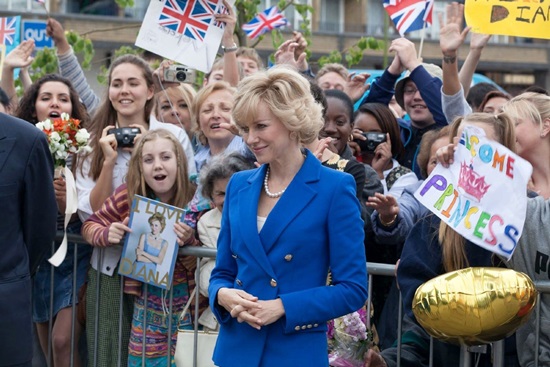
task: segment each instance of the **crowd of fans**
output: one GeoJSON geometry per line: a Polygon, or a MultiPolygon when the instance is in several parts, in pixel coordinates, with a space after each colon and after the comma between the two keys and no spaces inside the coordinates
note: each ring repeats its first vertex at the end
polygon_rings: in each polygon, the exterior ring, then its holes
{"type": "MultiPolygon", "coordinates": [[[[178,255],[174,272],[172,315],[166,315],[167,294],[157,287],[121,278],[118,269],[124,236],[128,230],[128,216],[133,195],[142,195],[188,210],[185,219],[174,228],[180,246],[201,246],[216,248],[222,227],[226,189],[233,174],[268,163],[275,175],[275,161],[261,161],[258,148],[251,149],[250,136],[259,123],[249,118],[264,116],[243,102],[243,82],[248,93],[260,93],[253,90],[254,75],[278,75],[266,69],[256,50],[243,47],[233,50],[236,17],[232,10],[218,19],[226,23],[222,44],[225,51],[199,86],[164,81],[164,72],[173,62],[164,60],[154,72],[143,58],[133,55],[121,56],[111,62],[103,99],[90,87],[60,23],[50,17],[47,29],[56,46],[59,70],[32,83],[27,72],[34,46],[32,41],[25,41],[5,57],[0,86],[0,110],[33,124],[68,113],[91,132],[91,152],[80,154],[68,162],[76,178],[78,209],[66,229],[70,233],[81,233],[90,246],[78,246],[77,256],[68,256],[61,266],[53,268],[43,259],[33,278],[32,316],[43,353],[48,356],[51,342],[53,366],[69,366],[73,320],[71,307],[75,302],[82,312],[74,326],[76,340],[85,334],[89,366],[140,365],[144,354],[148,366],[165,366],[168,353],[174,353],[177,327],[192,329],[193,310],[181,322],[178,318],[195,284],[196,258],[178,255]],[[131,148],[119,147],[111,128],[135,127],[140,131],[131,148]],[[17,98],[12,71],[19,67],[25,94],[17,98]],[[159,179],[153,160],[163,159],[163,177],[159,179]],[[233,113],[237,97],[238,111],[244,122],[233,113]],[[168,337],[172,338],[172,351],[168,351],[168,337]],[[165,188],[164,177],[173,178],[165,188]]],[[[507,262],[494,259],[491,253],[470,243],[434,216],[414,198],[414,193],[438,163],[437,150],[445,148],[465,125],[475,125],[485,130],[487,137],[500,143],[531,163],[533,172],[526,195],[537,199],[529,203],[528,213],[544,212],[545,200],[550,197],[550,95],[540,87],[513,97],[492,84],[469,85],[489,36],[472,33],[469,55],[459,71],[457,54],[469,31],[462,29],[463,5],[448,4],[446,21],[440,25],[442,66],[424,63],[418,58],[414,43],[404,37],[392,41],[389,50],[394,55],[390,65],[371,85],[365,84],[368,75],[350,75],[344,65],[326,64],[314,75],[305,56],[306,41],[298,31],[275,52],[275,70],[309,81],[309,94],[322,109],[315,134],[299,141],[307,163],[311,154],[324,166],[351,175],[365,235],[361,240],[368,261],[398,265],[396,279],[376,279],[370,303],[373,309],[372,324],[376,329],[376,346],[366,355],[365,366],[395,366],[400,353],[403,366],[428,366],[430,337],[418,324],[410,308],[416,287],[437,275],[469,266],[509,266],[524,271],[535,279],[549,276],[533,272],[536,250],[548,255],[546,232],[537,228],[546,214],[536,217],[518,246],[529,248],[507,262]],[[402,353],[396,349],[399,291],[403,293],[404,321],[402,353]]],[[[201,327],[219,331],[228,297],[225,292],[219,304],[207,304],[206,298],[219,296],[208,292],[211,271],[219,278],[213,259],[201,262],[201,327]]],[[[535,332],[532,322],[506,340],[507,366],[529,366],[536,352],[524,342],[535,332]]],[[[459,365],[459,347],[435,340],[433,359],[436,366],[459,365]]],[[[546,300],[544,295],[539,364],[550,364],[550,341],[543,325],[548,322],[546,300]]],[[[58,230],[64,230],[65,182],[62,176],[53,181],[58,208],[58,230]]],[[[238,303],[229,314],[257,327],[254,311],[238,303]]],[[[277,199],[287,190],[272,175],[268,191],[269,168],[264,179],[267,196],[277,199]]],[[[480,366],[492,365],[489,351],[478,355],[480,366]]],[[[83,366],[83,357],[75,347],[73,355],[74,366],[83,366]]],[[[288,126],[291,138],[302,133],[288,126]]],[[[333,304],[346,303],[344,299],[332,299],[333,304]]],[[[70,244],[68,254],[73,254],[75,244],[70,244]]],[[[269,104],[272,113],[279,110],[269,104]]]]}

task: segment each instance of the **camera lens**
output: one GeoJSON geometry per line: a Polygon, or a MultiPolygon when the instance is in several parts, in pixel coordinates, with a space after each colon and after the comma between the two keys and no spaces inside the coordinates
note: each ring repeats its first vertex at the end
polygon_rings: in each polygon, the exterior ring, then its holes
{"type": "Polygon", "coordinates": [[[176,74],[176,79],[181,82],[184,82],[186,79],[186,73],[182,71],[178,71],[176,74]]]}

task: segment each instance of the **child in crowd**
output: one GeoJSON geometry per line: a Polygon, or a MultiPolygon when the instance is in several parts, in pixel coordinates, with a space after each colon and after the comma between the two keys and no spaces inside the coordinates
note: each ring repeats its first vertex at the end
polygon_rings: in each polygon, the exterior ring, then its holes
{"type": "MultiPolygon", "coordinates": [[[[154,102],[153,74],[148,64],[142,59],[134,55],[123,55],[112,62],[108,77],[108,97],[97,110],[92,123],[92,136],[91,145],[94,151],[80,158],[76,178],[79,214],[82,220],[101,208],[105,200],[126,180],[132,147],[120,147],[114,134],[108,132],[115,128],[134,128],[141,133],[129,134],[130,146],[136,142],[136,137],[146,131],[160,128],[175,129],[188,141],[186,133],[171,124],[163,124],[150,118],[154,102]]],[[[122,247],[118,246],[110,246],[105,248],[94,246],[89,274],[89,285],[86,296],[87,302],[87,335],[90,366],[94,361],[94,348],[97,352],[98,365],[117,365],[117,350],[121,347],[123,366],[127,363],[125,348],[128,344],[133,306],[133,298],[126,294],[122,298],[122,307],[120,303],[120,277],[117,273],[122,247]],[[121,323],[121,335],[118,330],[119,314],[112,311],[122,308],[121,323]],[[96,321],[99,325],[99,337],[96,345],[95,336],[96,321]],[[97,281],[101,284],[100,294],[96,294],[97,281]],[[100,319],[96,320],[96,307],[100,319]],[[118,339],[120,334],[122,342],[119,346],[118,339]]],[[[185,155],[188,164],[194,164],[193,160],[189,161],[189,157],[185,155]]]]}
{"type": "MultiPolygon", "coordinates": [[[[134,195],[140,195],[184,209],[193,196],[194,188],[189,182],[185,155],[180,144],[173,134],[163,129],[147,131],[139,140],[133,151],[129,162],[127,183],[118,187],[97,212],[92,215],[83,225],[82,233],[85,239],[94,246],[111,248],[122,243],[124,236],[128,232],[129,212],[134,195]]],[[[143,352],[146,357],[146,366],[168,366],[168,353],[167,346],[168,337],[172,338],[171,356],[175,350],[179,314],[182,310],[194,285],[195,257],[178,256],[174,271],[172,291],[173,297],[171,314],[166,313],[166,292],[156,286],[146,285],[134,280],[125,279],[124,293],[136,296],[133,305],[133,314],[130,339],[123,339],[123,348],[128,348],[128,366],[141,366],[143,352]],[[143,337],[147,339],[146,350],[142,350],[143,337]],[[172,317],[172,329],[168,330],[168,320],[172,317]],[[147,287],[147,302],[144,297],[144,287],[147,287]],[[145,316],[147,320],[147,328],[143,330],[145,316]]],[[[179,222],[172,228],[165,228],[176,232],[178,245],[195,244],[194,231],[186,224],[179,222]]],[[[118,323],[111,325],[100,319],[99,323],[101,339],[110,339],[108,329],[117,327],[118,323]]],[[[191,319],[188,315],[183,323],[191,328],[191,319]]],[[[118,314],[113,308],[110,313],[118,314]]],[[[100,363],[98,365],[117,365],[100,363]]],[[[175,365],[171,358],[171,366],[175,365]]]]}

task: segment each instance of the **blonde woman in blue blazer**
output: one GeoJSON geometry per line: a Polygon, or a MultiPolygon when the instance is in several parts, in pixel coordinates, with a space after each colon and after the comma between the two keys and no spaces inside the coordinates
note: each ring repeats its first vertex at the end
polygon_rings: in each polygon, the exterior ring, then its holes
{"type": "Polygon", "coordinates": [[[221,326],[213,358],[216,365],[223,367],[328,366],[326,328],[326,321],[354,311],[363,306],[367,298],[366,260],[363,245],[364,232],[353,176],[324,167],[314,155],[301,147],[316,138],[322,126],[321,106],[316,103],[310,93],[308,81],[296,72],[286,68],[277,67],[245,78],[240,85],[234,100],[233,118],[241,130],[244,140],[261,164],[260,168],[234,174],[228,184],[218,245],[218,255],[209,286],[210,305],[221,326]],[[332,275],[332,286],[326,285],[329,268],[332,275]]]}

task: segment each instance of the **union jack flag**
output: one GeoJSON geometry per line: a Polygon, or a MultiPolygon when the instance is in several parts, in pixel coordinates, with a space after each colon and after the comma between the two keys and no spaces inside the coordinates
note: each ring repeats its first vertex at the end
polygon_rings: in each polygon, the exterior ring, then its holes
{"type": "Polygon", "coordinates": [[[217,5],[214,1],[208,0],[165,0],[165,4],[161,11],[159,22],[160,25],[174,31],[179,34],[182,34],[194,40],[204,41],[210,23],[214,21],[215,8],[217,5]]]}
{"type": "Polygon", "coordinates": [[[8,47],[13,46],[18,42],[17,38],[19,34],[18,29],[19,22],[18,21],[18,17],[2,17],[0,20],[0,43],[8,47]]]}
{"type": "Polygon", "coordinates": [[[243,25],[242,28],[250,39],[253,39],[263,34],[268,31],[287,25],[288,23],[287,19],[283,15],[275,5],[259,13],[249,22],[243,25]]]}
{"type": "Polygon", "coordinates": [[[424,22],[426,22],[426,26],[430,26],[432,23],[432,17],[434,0],[384,0],[383,4],[390,17],[394,23],[397,30],[402,37],[406,33],[422,29],[424,26],[424,22]]]}
{"type": "MultiPolygon", "coordinates": [[[[221,3],[220,8],[217,13],[220,14],[229,14],[229,12],[227,8],[222,4],[221,3]]],[[[216,21],[215,18],[213,24],[215,26],[223,29],[225,25],[225,23],[220,21],[216,21]]]]}
{"type": "Polygon", "coordinates": [[[434,0],[426,0],[426,5],[424,17],[424,22],[426,22],[426,24],[431,26],[433,24],[432,20],[433,18],[433,14],[434,0]]]}

